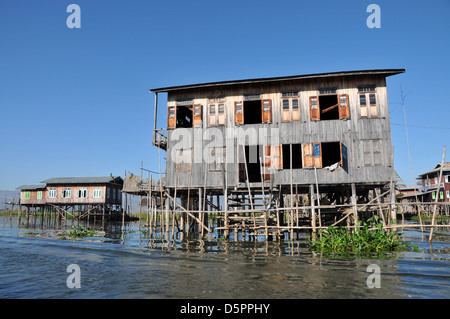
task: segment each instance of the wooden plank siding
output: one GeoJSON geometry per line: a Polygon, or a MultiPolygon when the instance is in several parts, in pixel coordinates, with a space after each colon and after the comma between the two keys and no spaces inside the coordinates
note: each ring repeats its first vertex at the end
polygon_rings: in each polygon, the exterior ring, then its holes
{"type": "Polygon", "coordinates": [[[20,195],[20,204],[23,205],[29,205],[40,206],[45,205],[46,201],[46,193],[45,189],[40,189],[38,190],[21,190],[20,195]],[[39,200],[38,197],[38,192],[42,193],[41,194],[41,198],[39,200]]]}
{"type": "MultiPolygon", "coordinates": [[[[212,96],[219,94],[225,105],[225,124],[213,127],[224,135],[223,146],[227,146],[226,155],[232,162],[226,164],[227,183],[228,187],[239,186],[239,165],[237,161],[243,148],[235,143],[237,137],[241,138],[242,131],[249,128],[271,130],[279,136],[279,144],[303,144],[337,142],[342,143],[347,150],[348,167],[344,169],[340,167],[333,171],[321,168],[316,171],[320,184],[359,183],[385,183],[390,181],[392,161],[392,146],[388,104],[385,75],[353,76],[296,80],[268,83],[246,84],[223,87],[205,88],[200,87],[187,90],[172,91],[168,92],[168,105],[173,106],[179,101],[188,100],[203,106],[201,127],[182,129],[170,129],[169,122],[166,170],[166,186],[175,187],[175,175],[178,179],[177,187],[181,188],[205,186],[205,180],[208,187],[224,188],[224,171],[209,171],[208,162],[202,162],[203,154],[208,161],[209,153],[204,149],[212,145],[207,135],[210,128],[207,107],[212,96]],[[310,97],[320,97],[320,88],[336,88],[337,97],[343,96],[347,99],[348,107],[339,114],[342,119],[330,120],[311,120],[310,97]],[[270,101],[271,114],[264,113],[260,124],[244,124],[246,119],[237,118],[235,112],[236,104],[244,102],[244,95],[259,94],[261,101],[270,101]],[[362,118],[359,103],[358,86],[375,85],[378,116],[374,118],[362,118]],[[298,92],[299,112],[299,120],[283,121],[282,92],[298,92]],[[188,163],[187,169],[182,172],[176,170],[175,155],[178,148],[191,152],[192,164],[188,163]],[[364,153],[364,145],[370,145],[370,149],[364,153]],[[190,133],[185,136],[182,130],[186,130],[190,133]],[[270,119],[270,123],[263,122],[270,119]]],[[[314,169],[304,168],[293,169],[292,175],[293,183],[306,185],[315,183],[314,169]]],[[[289,168],[275,170],[273,178],[275,185],[287,185],[291,182],[289,168]]],[[[242,139],[245,145],[267,145],[262,141],[252,141],[248,136],[242,139]]]]}

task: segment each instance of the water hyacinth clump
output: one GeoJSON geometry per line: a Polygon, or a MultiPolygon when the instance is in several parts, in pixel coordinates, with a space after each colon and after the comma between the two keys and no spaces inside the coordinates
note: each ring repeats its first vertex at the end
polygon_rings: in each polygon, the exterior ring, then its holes
{"type": "Polygon", "coordinates": [[[350,230],[345,227],[329,227],[325,230],[320,230],[317,238],[313,239],[309,238],[307,243],[310,250],[315,252],[338,253],[372,253],[389,252],[407,250],[412,248],[415,252],[418,250],[417,246],[407,242],[403,242],[397,232],[389,232],[383,229],[382,223],[378,222],[378,217],[377,215],[363,223],[358,222],[358,228],[350,230]]]}
{"type": "Polygon", "coordinates": [[[81,226],[75,227],[77,226],[72,226],[69,230],[65,231],[61,237],[61,239],[72,238],[83,238],[96,236],[97,232],[88,228],[85,228],[81,226]]]}

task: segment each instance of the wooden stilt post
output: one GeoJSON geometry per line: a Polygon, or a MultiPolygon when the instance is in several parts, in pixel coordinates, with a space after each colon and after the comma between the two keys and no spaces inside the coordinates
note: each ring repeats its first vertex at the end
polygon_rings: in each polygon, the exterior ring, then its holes
{"type": "MultiPolygon", "coordinates": [[[[172,239],[174,239],[175,238],[174,233],[175,221],[175,217],[176,205],[174,205],[172,213],[172,239]]],[[[177,201],[177,192],[178,176],[176,176],[175,183],[174,200],[177,201]]]]}
{"type": "Polygon", "coordinates": [[[311,184],[310,187],[310,197],[311,215],[311,224],[314,235],[316,232],[316,220],[314,195],[314,185],[311,184]]]}
{"type": "Polygon", "coordinates": [[[319,227],[321,227],[321,218],[320,201],[320,196],[318,183],[317,172],[316,167],[314,167],[315,179],[316,184],[316,188],[317,194],[316,194],[318,209],[318,215],[319,227]]]}
{"type": "Polygon", "coordinates": [[[169,220],[170,203],[169,198],[166,198],[165,209],[165,226],[164,233],[165,231],[166,240],[170,239],[169,238],[169,228],[170,218],[169,220]]]}
{"type": "MultiPolygon", "coordinates": [[[[264,171],[262,165],[262,159],[260,156],[260,169],[261,175],[260,173],[261,178],[261,182],[263,201],[264,221],[264,229],[266,241],[268,240],[268,215],[267,217],[268,212],[266,209],[265,205],[264,180],[264,171]]],[[[254,227],[255,225],[255,217],[253,212],[254,227]]],[[[256,230],[257,229],[254,229],[254,233],[256,230]]],[[[253,206],[252,208],[252,213],[253,211],[253,206]]]]}
{"type": "MultiPolygon", "coordinates": [[[[244,145],[240,145],[242,146],[243,153],[244,155],[245,169],[247,180],[247,185],[249,196],[249,200],[251,208],[251,213],[253,221],[253,226],[255,230],[256,228],[256,222],[253,204],[252,194],[251,194],[249,177],[248,172],[246,157],[244,145]]],[[[266,235],[266,239],[267,241],[267,237],[266,235]]],[[[267,232],[267,229],[266,230],[267,232]]]]}
{"type": "Polygon", "coordinates": [[[201,237],[203,237],[203,228],[200,226],[203,225],[203,211],[202,202],[203,204],[202,197],[202,189],[200,186],[199,190],[199,194],[198,201],[199,202],[198,207],[199,205],[198,210],[199,218],[200,222],[198,226],[199,227],[198,231],[201,233],[201,237]]]}
{"type": "Polygon", "coordinates": [[[291,227],[290,232],[290,239],[293,240],[293,229],[294,225],[293,220],[293,209],[294,205],[293,204],[294,200],[293,191],[293,183],[292,160],[292,144],[290,144],[290,182],[291,198],[290,202],[289,219],[291,227]]]}
{"type": "Polygon", "coordinates": [[[224,196],[224,212],[225,210],[224,217],[224,228],[225,226],[224,233],[224,238],[227,239],[229,238],[228,221],[228,196],[227,177],[227,171],[226,166],[227,162],[226,160],[223,166],[223,170],[224,186],[224,192],[223,190],[224,196]]]}
{"type": "Polygon", "coordinates": [[[192,173],[192,169],[190,172],[188,186],[187,203],[187,207],[186,205],[187,210],[186,217],[186,235],[189,240],[190,221],[189,218],[189,214],[191,209],[190,196],[191,179],[192,173]]]}
{"type": "MultiPolygon", "coordinates": [[[[351,196],[352,201],[353,209],[354,225],[357,226],[358,220],[357,202],[357,198],[356,187],[355,183],[352,183],[351,185],[352,197],[351,196]]],[[[355,228],[356,230],[358,229],[356,228],[355,228]]]]}
{"type": "Polygon", "coordinates": [[[435,203],[433,212],[431,225],[432,225],[431,229],[430,230],[429,241],[433,240],[432,239],[434,227],[436,211],[437,207],[437,203],[438,201],[440,188],[442,176],[443,168],[445,161],[446,146],[444,146],[442,161],[440,169],[439,177],[438,182],[438,186],[436,190],[435,203]]]}
{"type": "Polygon", "coordinates": [[[379,212],[380,217],[382,221],[383,226],[387,225],[386,224],[385,217],[383,211],[381,207],[380,196],[381,198],[381,190],[378,188],[376,188],[375,191],[375,196],[377,201],[379,212]]]}

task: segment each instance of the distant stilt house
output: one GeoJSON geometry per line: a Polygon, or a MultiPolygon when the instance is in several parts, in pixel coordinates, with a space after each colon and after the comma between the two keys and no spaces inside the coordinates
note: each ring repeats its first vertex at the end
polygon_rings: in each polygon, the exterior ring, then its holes
{"type": "Polygon", "coordinates": [[[419,175],[418,180],[419,178],[420,191],[421,191],[418,195],[420,201],[425,202],[436,202],[434,201],[450,203],[450,162],[445,162],[442,168],[442,176],[440,180],[439,179],[441,168],[441,163],[437,164],[434,169],[427,172],[419,175]]]}
{"type": "Polygon", "coordinates": [[[54,208],[65,211],[70,211],[87,212],[93,214],[102,214],[122,211],[122,193],[123,179],[119,177],[105,176],[107,177],[61,177],[53,178],[42,181],[40,185],[25,185],[18,188],[21,192],[20,197],[20,205],[27,207],[33,207],[54,208]]]}

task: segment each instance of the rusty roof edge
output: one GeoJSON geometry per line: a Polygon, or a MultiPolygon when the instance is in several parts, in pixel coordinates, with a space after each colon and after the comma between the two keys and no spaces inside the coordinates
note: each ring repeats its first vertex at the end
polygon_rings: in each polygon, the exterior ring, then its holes
{"type": "MultiPolygon", "coordinates": [[[[427,175],[435,173],[440,171],[440,169],[441,163],[438,163],[435,168],[431,170],[421,174],[419,174],[417,179],[421,179],[421,177],[423,177],[427,175]]],[[[443,172],[445,172],[450,171],[450,162],[445,162],[443,168],[443,172]]]]}
{"type": "Polygon", "coordinates": [[[23,185],[19,187],[15,188],[18,190],[29,190],[44,189],[46,188],[46,184],[36,184],[34,185],[23,185]]]}
{"type": "Polygon", "coordinates": [[[201,83],[167,87],[151,89],[149,91],[153,93],[167,92],[171,91],[193,89],[198,88],[220,86],[228,86],[242,84],[249,84],[270,82],[294,80],[317,78],[334,77],[346,76],[363,75],[382,75],[389,76],[398,74],[403,73],[407,70],[404,69],[376,69],[372,70],[341,71],[337,72],[323,73],[312,74],[277,77],[260,78],[248,79],[225,81],[201,83]]]}
{"type": "Polygon", "coordinates": [[[81,177],[54,177],[40,182],[48,185],[51,184],[94,184],[113,183],[117,181],[123,181],[123,179],[119,176],[114,177],[114,176],[85,176],[81,177]]]}

